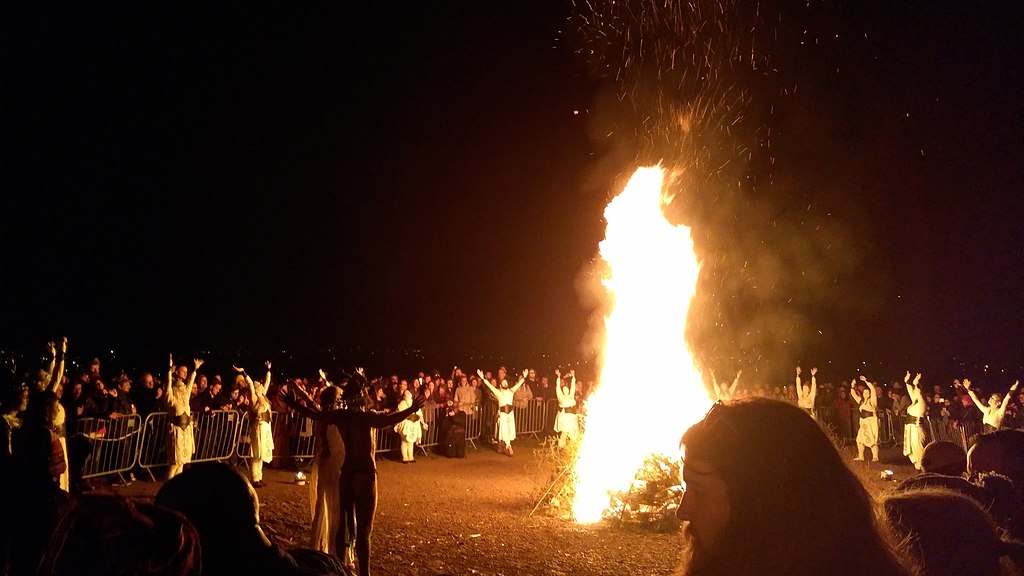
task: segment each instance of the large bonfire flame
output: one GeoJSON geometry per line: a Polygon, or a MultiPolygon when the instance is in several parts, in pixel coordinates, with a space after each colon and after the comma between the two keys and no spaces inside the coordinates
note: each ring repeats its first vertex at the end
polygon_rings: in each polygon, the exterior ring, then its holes
{"type": "Polygon", "coordinates": [[[610,504],[609,493],[627,491],[649,454],[678,455],[681,434],[705,414],[711,403],[685,338],[688,311],[696,291],[699,269],[689,228],[668,223],[662,209],[668,201],[662,190],[664,171],[661,167],[639,168],[621,193],[605,209],[606,237],[600,244],[600,253],[608,267],[603,281],[612,306],[605,320],[605,339],[598,387],[587,402],[585,430],[574,471],[577,479],[573,513],[578,522],[597,522],[610,504]]]}

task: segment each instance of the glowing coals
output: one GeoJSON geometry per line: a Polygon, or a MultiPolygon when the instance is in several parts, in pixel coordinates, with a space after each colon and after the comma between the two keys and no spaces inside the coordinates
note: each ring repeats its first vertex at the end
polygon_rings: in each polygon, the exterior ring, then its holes
{"type": "Polygon", "coordinates": [[[711,403],[685,339],[687,315],[696,290],[699,268],[689,227],[671,225],[662,211],[667,201],[662,189],[665,171],[660,167],[639,168],[621,193],[605,209],[606,237],[600,244],[600,255],[608,265],[603,281],[610,304],[604,324],[605,332],[598,387],[586,403],[586,426],[575,468],[576,490],[572,513],[578,522],[596,522],[609,505],[609,491],[627,491],[649,453],[679,455],[679,440],[683,432],[705,414],[711,403]]]}

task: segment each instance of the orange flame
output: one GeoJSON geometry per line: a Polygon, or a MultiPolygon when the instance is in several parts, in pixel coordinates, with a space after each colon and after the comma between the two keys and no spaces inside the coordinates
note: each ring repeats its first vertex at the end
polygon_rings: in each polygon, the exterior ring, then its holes
{"type": "Polygon", "coordinates": [[[577,480],[573,514],[578,523],[597,522],[610,504],[609,491],[627,491],[649,454],[679,455],[679,440],[684,431],[703,416],[711,402],[685,338],[687,315],[695,293],[700,269],[689,228],[670,224],[663,213],[663,206],[671,200],[662,193],[664,171],[661,167],[638,168],[623,191],[605,207],[606,236],[598,248],[608,267],[603,282],[612,305],[605,319],[605,336],[598,387],[586,403],[586,426],[574,471],[577,480]]]}

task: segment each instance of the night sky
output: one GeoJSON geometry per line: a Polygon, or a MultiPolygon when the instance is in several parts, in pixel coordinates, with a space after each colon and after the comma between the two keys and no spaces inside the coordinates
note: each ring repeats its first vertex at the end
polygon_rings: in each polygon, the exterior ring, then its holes
{"type": "MultiPolygon", "coordinates": [[[[651,138],[651,93],[682,102],[688,93],[644,83],[646,69],[621,63],[622,51],[596,45],[586,9],[567,2],[369,2],[357,7],[182,7],[21,4],[4,8],[0,198],[0,346],[23,348],[65,333],[83,349],[185,350],[362,347],[416,348],[456,361],[470,350],[499,355],[581,357],[591,311],[580,302],[603,231],[602,209],[639,163],[660,160],[689,167],[672,216],[693,227],[704,269],[690,332],[700,358],[722,372],[742,365],[774,376],[798,361],[845,373],[859,366],[895,374],[906,368],[951,376],[976,364],[1019,377],[1024,356],[1024,63],[1024,3],[965,1],[940,3],[818,2],[762,3],[756,34],[766,34],[760,69],[729,68],[725,77],[747,95],[726,117],[740,117],[726,144],[706,139],[694,144],[719,171],[684,162],[672,138],[651,138]],[[623,79],[639,78],[631,98],[623,98],[623,79]]],[[[733,30],[742,46],[749,14],[733,30]]]]}

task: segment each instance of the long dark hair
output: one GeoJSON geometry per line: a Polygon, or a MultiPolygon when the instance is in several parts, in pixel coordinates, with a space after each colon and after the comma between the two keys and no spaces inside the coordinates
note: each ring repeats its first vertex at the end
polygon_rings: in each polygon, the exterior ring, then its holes
{"type": "Polygon", "coordinates": [[[913,561],[898,546],[885,525],[879,522],[875,501],[817,423],[805,412],[787,403],[761,398],[752,398],[717,404],[703,421],[690,428],[682,439],[687,459],[693,458],[709,463],[728,488],[731,514],[714,560],[689,572],[734,575],[845,575],[902,576],[913,574],[913,561]]]}
{"type": "Polygon", "coordinates": [[[134,503],[120,496],[91,494],[80,498],[60,521],[49,543],[38,573],[57,576],[83,574],[155,575],[164,576],[191,576],[201,574],[201,558],[199,536],[192,524],[181,514],[150,504],[134,503]]]}

